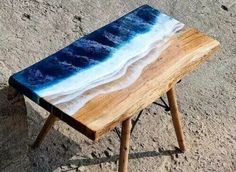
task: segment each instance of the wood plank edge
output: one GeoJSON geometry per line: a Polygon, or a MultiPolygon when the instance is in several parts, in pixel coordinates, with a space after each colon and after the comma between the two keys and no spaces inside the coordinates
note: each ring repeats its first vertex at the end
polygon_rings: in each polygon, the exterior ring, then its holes
{"type": "MultiPolygon", "coordinates": [[[[159,97],[164,94],[168,91],[180,80],[195,70],[196,70],[196,67],[203,63],[205,61],[209,60],[210,57],[220,48],[220,44],[218,41],[211,38],[209,38],[213,40],[208,44],[204,46],[209,46],[210,43],[211,49],[203,56],[205,57],[200,59],[202,60],[194,61],[192,62],[188,65],[184,67],[187,70],[181,70],[185,72],[183,72],[179,71],[178,76],[172,79],[172,81],[167,87],[159,96],[159,97]]],[[[127,114],[122,115],[125,117],[117,119],[112,122],[107,124],[103,129],[98,129],[100,130],[95,131],[95,141],[99,140],[104,134],[113,129],[120,123],[125,120],[133,116],[135,114],[127,112],[127,114]]],[[[142,107],[137,110],[137,112],[145,108],[147,105],[144,107],[142,107]]]]}

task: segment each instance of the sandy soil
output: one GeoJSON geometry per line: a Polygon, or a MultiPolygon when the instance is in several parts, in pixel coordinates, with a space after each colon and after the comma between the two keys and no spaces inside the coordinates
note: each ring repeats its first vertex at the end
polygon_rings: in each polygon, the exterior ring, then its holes
{"type": "Polygon", "coordinates": [[[133,0],[129,1],[113,0],[109,1],[83,0],[79,1],[73,0],[48,1],[38,0],[0,0],[0,7],[0,171],[108,171],[116,171],[119,151],[119,139],[115,133],[111,132],[102,139],[95,143],[89,140],[62,122],[57,123],[43,143],[40,149],[32,151],[26,146],[32,143],[48,114],[42,109],[27,99],[26,103],[28,112],[26,117],[25,110],[20,103],[13,105],[7,101],[6,96],[7,79],[13,73],[43,58],[61,48],[81,36],[92,31],[144,3],[150,4],[185,23],[207,33],[220,41],[222,45],[219,53],[207,63],[203,65],[196,71],[184,79],[177,87],[179,104],[183,115],[183,124],[187,145],[187,151],[183,154],[176,154],[175,148],[177,144],[169,113],[165,112],[162,108],[152,105],[146,108],[132,136],[129,166],[129,171],[236,171],[236,71],[236,0],[198,0],[194,1],[186,0],[179,1],[175,0],[149,1],[133,0]]]}

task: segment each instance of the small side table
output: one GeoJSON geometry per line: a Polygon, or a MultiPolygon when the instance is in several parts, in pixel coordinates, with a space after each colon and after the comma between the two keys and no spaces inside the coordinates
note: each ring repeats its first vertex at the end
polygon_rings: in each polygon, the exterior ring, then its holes
{"type": "Polygon", "coordinates": [[[185,152],[185,147],[184,140],[176,98],[175,88],[175,84],[186,75],[195,69],[215,52],[219,46],[218,42],[195,29],[187,27],[180,22],[145,4],[115,21],[77,40],[66,47],[33,65],[11,76],[8,83],[19,93],[28,97],[36,103],[51,113],[33,145],[34,148],[38,147],[56,120],[59,119],[65,122],[92,140],[96,140],[117,126],[122,122],[119,171],[122,172],[127,171],[128,163],[129,143],[131,127],[131,119],[135,113],[143,109],[153,102],[163,94],[167,93],[168,100],[178,143],[181,150],[185,152]]]}

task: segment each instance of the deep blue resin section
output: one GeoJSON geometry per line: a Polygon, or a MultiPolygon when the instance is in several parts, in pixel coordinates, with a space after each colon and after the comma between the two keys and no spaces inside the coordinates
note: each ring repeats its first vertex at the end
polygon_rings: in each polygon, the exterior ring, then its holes
{"type": "Polygon", "coordinates": [[[159,11],[147,5],[144,5],[113,22],[81,38],[74,42],[68,46],[60,50],[54,54],[27,68],[17,73],[10,77],[9,83],[17,88],[25,94],[35,100],[38,98],[35,92],[36,90],[48,87],[76,73],[89,68],[93,66],[106,60],[112,52],[120,46],[127,42],[137,34],[144,33],[150,30],[155,23],[158,16],[160,14],[159,11]]]}

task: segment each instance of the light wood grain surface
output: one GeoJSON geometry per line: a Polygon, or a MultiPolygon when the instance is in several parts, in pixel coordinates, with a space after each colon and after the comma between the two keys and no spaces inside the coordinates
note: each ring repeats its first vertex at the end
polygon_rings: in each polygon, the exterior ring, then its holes
{"type": "MultiPolygon", "coordinates": [[[[96,97],[90,101],[76,113],[73,117],[75,119],[83,126],[80,131],[91,139],[95,140],[99,138],[104,134],[115,127],[121,122],[130,117],[140,110],[146,107],[170,89],[176,82],[195,69],[202,63],[208,59],[217,49],[219,46],[219,42],[194,29],[186,28],[169,41],[169,46],[162,53],[160,57],[157,61],[146,67],[140,77],[130,86],[124,89],[96,97]]],[[[155,52],[151,51],[148,55],[149,56],[155,55],[155,52]]]]}

